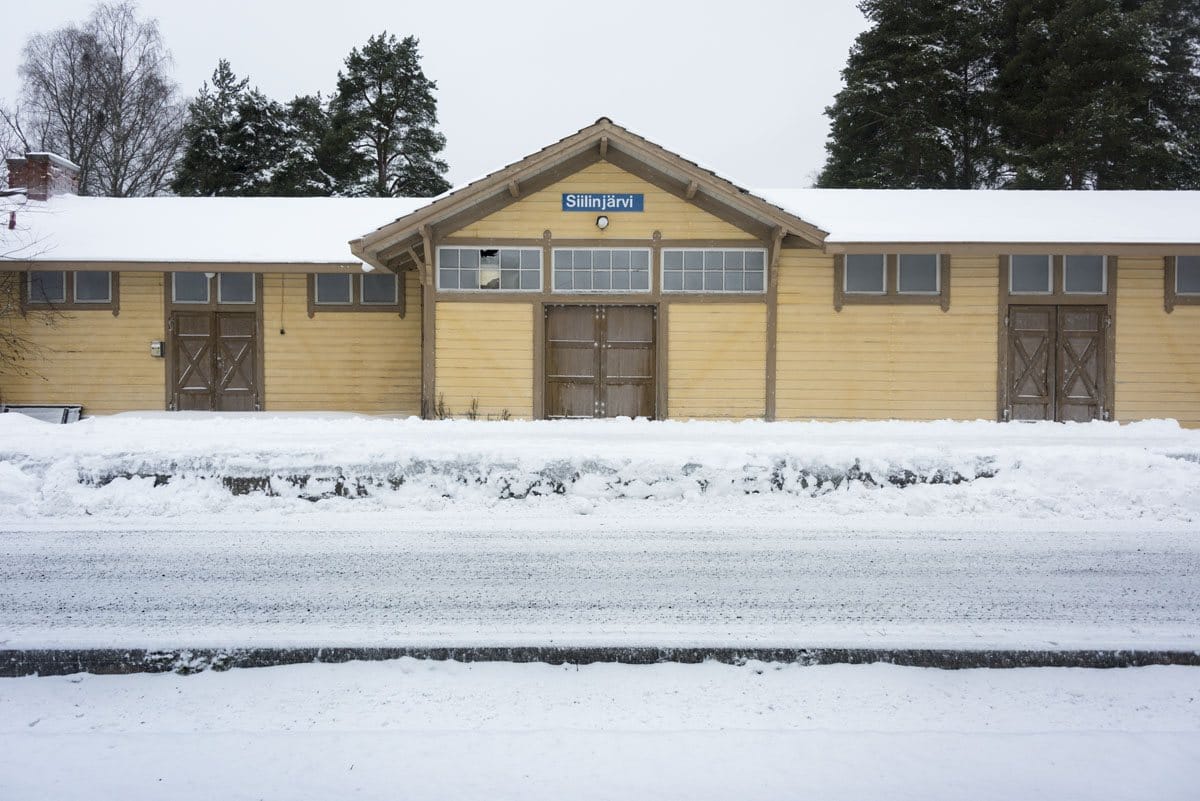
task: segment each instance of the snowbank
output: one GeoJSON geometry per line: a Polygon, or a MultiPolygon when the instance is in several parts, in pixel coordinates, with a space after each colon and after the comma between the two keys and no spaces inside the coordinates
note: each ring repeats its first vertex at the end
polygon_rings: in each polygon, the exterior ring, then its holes
{"type": "Polygon", "coordinates": [[[581,513],[620,500],[649,500],[738,508],[772,501],[790,504],[796,513],[973,516],[1188,521],[1200,518],[1200,432],[1183,430],[1174,422],[1003,425],[985,422],[877,423],[654,422],[622,420],[586,422],[497,422],[400,420],[344,415],[147,414],[93,418],[68,426],[49,425],[17,414],[0,415],[0,502],[22,517],[95,514],[166,515],[265,509],[296,513],[354,502],[357,509],[455,509],[551,499],[581,513]]]}

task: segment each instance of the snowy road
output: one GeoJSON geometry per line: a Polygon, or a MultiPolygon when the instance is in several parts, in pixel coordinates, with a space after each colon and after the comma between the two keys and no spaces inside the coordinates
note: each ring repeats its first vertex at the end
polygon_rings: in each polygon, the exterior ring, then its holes
{"type": "Polygon", "coordinates": [[[0,647],[481,644],[558,645],[589,644],[1076,648],[1200,648],[1200,538],[1191,526],[1033,526],[999,531],[947,521],[878,521],[873,529],[831,525],[818,529],[790,525],[786,516],[718,519],[661,514],[654,518],[561,515],[536,519],[497,512],[484,532],[477,523],[448,524],[448,514],[306,516],[260,528],[253,520],[159,520],[146,527],[127,521],[37,521],[0,527],[0,647]]]}
{"type": "Polygon", "coordinates": [[[1200,668],[1160,667],[1113,670],[1049,669],[947,671],[889,666],[590,665],[579,668],[495,663],[467,665],[406,659],[395,662],[292,666],[221,673],[0,679],[0,797],[91,801],[98,798],[240,801],[244,799],[614,799],[914,799],[1194,799],[1200,770],[1200,668]]]}

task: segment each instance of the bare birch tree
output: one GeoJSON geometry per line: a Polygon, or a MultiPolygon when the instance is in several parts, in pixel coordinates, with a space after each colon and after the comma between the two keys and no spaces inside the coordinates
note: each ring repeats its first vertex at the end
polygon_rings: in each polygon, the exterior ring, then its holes
{"type": "Polygon", "coordinates": [[[80,193],[121,197],[159,194],[166,190],[181,143],[185,109],[168,74],[172,62],[155,20],[138,19],[136,3],[99,3],[83,26],[69,25],[50,32],[34,35],[26,42],[19,71],[22,81],[21,97],[13,108],[0,111],[0,121],[26,150],[52,151],[80,165],[80,193]]]}

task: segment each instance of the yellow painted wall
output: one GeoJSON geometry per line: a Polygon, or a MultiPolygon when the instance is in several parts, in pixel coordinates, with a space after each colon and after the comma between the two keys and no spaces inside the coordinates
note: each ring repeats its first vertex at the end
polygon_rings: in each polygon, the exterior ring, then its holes
{"type": "Polygon", "coordinates": [[[1162,258],[1122,258],[1118,260],[1116,327],[1115,413],[1118,420],[1125,421],[1149,418],[1174,418],[1187,427],[1200,427],[1200,306],[1178,306],[1168,315],[1164,308],[1164,262],[1162,258]]]}
{"type": "Polygon", "coordinates": [[[120,314],[116,318],[106,309],[49,313],[31,312],[25,317],[0,318],[0,326],[31,341],[35,346],[25,352],[16,369],[0,370],[0,400],[11,403],[82,403],[85,416],[135,410],[162,410],[165,406],[164,383],[164,359],[150,356],[150,341],[164,339],[162,274],[158,273],[121,273],[119,283],[120,314]]]}
{"type": "Polygon", "coordinates": [[[766,305],[762,303],[674,303],[668,309],[668,408],[671,419],[732,419],[763,417],[765,411],[766,305]]]}
{"type": "Polygon", "coordinates": [[[533,303],[438,302],[436,316],[436,391],[440,400],[452,416],[461,417],[468,411],[473,400],[477,400],[479,418],[501,415],[505,410],[514,418],[531,418],[533,413],[534,358],[533,349],[533,303]]]}
{"type": "Polygon", "coordinates": [[[948,313],[933,305],[846,305],[840,313],[833,309],[833,257],[788,250],[781,256],[777,377],[777,419],[996,419],[998,258],[954,257],[951,263],[951,301],[948,313]]]}
{"type": "Polygon", "coordinates": [[[312,319],[307,316],[307,276],[300,274],[266,274],[263,279],[265,406],[266,411],[343,411],[370,414],[419,415],[421,379],[421,289],[414,272],[406,272],[406,313],[403,319],[395,312],[347,312],[317,311],[312,319]]]}
{"type": "Polygon", "coordinates": [[[746,232],[651,184],[603,160],[588,167],[539,192],[534,193],[455,232],[442,232],[446,235],[467,237],[540,238],[548,228],[555,238],[577,238],[596,239],[598,245],[605,239],[649,239],[655,230],[660,230],[664,239],[753,239],[746,232]],[[640,213],[609,213],[610,225],[603,233],[595,225],[596,213],[564,212],[560,209],[562,192],[629,192],[645,194],[645,211],[640,213]]]}

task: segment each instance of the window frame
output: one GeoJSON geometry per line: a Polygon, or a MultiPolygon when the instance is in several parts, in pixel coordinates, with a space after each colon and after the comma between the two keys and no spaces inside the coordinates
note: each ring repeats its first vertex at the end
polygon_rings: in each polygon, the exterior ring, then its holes
{"type": "Polygon", "coordinates": [[[202,301],[188,300],[181,300],[177,297],[176,288],[176,275],[182,274],[179,272],[173,272],[169,273],[170,278],[169,285],[169,294],[170,300],[173,305],[188,307],[205,307],[213,305],[213,300],[215,295],[213,285],[217,275],[214,272],[213,277],[208,277],[207,273],[198,273],[188,271],[192,274],[204,275],[207,283],[206,299],[202,301]]]}
{"type": "Polygon", "coordinates": [[[1095,297],[1108,296],[1108,268],[1109,256],[1097,254],[1063,254],[1062,259],[1061,290],[1064,294],[1074,296],[1091,296],[1095,297]],[[1071,291],[1066,289],[1068,260],[1075,256],[1085,256],[1097,257],[1101,258],[1101,291],[1071,291]]]}
{"type": "MultiPolygon", "coordinates": [[[[440,293],[503,294],[537,294],[545,291],[547,266],[543,245],[475,245],[451,243],[437,246],[434,268],[436,291],[440,293]],[[501,251],[529,251],[538,253],[538,286],[534,288],[507,288],[500,286],[493,288],[474,287],[474,288],[442,287],[442,252],[447,250],[467,250],[484,251],[493,250],[497,251],[498,264],[496,269],[501,270],[502,257],[501,251]]],[[[517,267],[518,274],[524,271],[524,268],[517,267]]]]}
{"type": "Polygon", "coordinates": [[[256,305],[258,300],[258,281],[254,279],[255,274],[251,272],[239,271],[226,271],[217,273],[215,278],[216,290],[216,301],[217,305],[242,306],[249,306],[256,305]],[[225,275],[248,275],[251,280],[251,296],[249,300],[243,300],[235,301],[225,300],[222,293],[223,279],[225,275]]]}
{"type": "MultiPolygon", "coordinates": [[[[760,247],[687,247],[665,246],[659,249],[659,286],[663,294],[674,295],[700,295],[709,294],[725,296],[756,295],[764,295],[768,292],[770,261],[768,249],[760,247]],[[666,257],[669,252],[695,252],[704,253],[713,252],[724,253],[734,251],[742,253],[761,253],[763,264],[763,286],[759,289],[689,289],[685,288],[671,289],[666,288],[666,257]]],[[[721,269],[724,283],[724,276],[727,271],[723,263],[721,269]]],[[[701,267],[701,274],[707,272],[706,268],[701,267]]],[[[612,290],[598,290],[602,292],[612,290]]]]}
{"type": "Polygon", "coordinates": [[[1117,257],[1093,252],[1069,254],[1083,256],[1101,256],[1103,260],[1103,292],[1065,292],[1065,274],[1066,254],[1049,254],[1050,264],[1050,292],[1012,292],[1012,276],[1011,261],[1014,255],[1046,255],[1041,253],[1033,254],[1005,254],[1000,257],[1001,283],[1002,295],[1013,303],[1027,305],[1050,304],[1068,305],[1072,304],[1093,305],[1102,305],[1113,298],[1116,282],[1117,257]]]}
{"type": "Polygon", "coordinates": [[[316,277],[318,273],[306,273],[307,317],[312,318],[318,313],[343,312],[372,313],[392,313],[404,319],[406,312],[406,283],[407,271],[398,273],[388,272],[394,276],[396,288],[396,302],[384,304],[380,303],[363,303],[362,298],[363,271],[354,272],[344,271],[321,273],[326,274],[346,275],[350,280],[350,301],[346,303],[316,302],[316,277]]]}
{"type": "Polygon", "coordinates": [[[1166,257],[1164,261],[1164,308],[1167,313],[1171,313],[1177,305],[1200,305],[1200,293],[1179,293],[1178,288],[1178,259],[1182,256],[1200,259],[1200,253],[1185,253],[1166,257]]]}
{"type": "Polygon", "coordinates": [[[115,316],[119,316],[119,291],[120,275],[119,271],[103,270],[48,270],[33,269],[22,272],[19,289],[22,312],[35,311],[110,311],[115,316]],[[78,272],[99,272],[108,274],[109,296],[107,300],[99,301],[78,301],[76,294],[76,277],[78,272]],[[63,274],[64,301],[38,301],[31,298],[32,274],[36,272],[55,272],[63,274]]]}
{"type": "Polygon", "coordinates": [[[1056,282],[1056,269],[1055,256],[1049,253],[1044,254],[1014,254],[1008,256],[1007,292],[1011,296],[1048,296],[1055,294],[1056,282]],[[1047,288],[1043,291],[1026,291],[1016,292],[1013,287],[1013,276],[1012,261],[1013,255],[1030,256],[1045,256],[1047,267],[1047,288]]]}
{"type": "MultiPolygon", "coordinates": [[[[549,287],[548,292],[553,295],[580,295],[601,296],[610,295],[614,296],[623,295],[633,296],[652,295],[655,290],[655,250],[652,246],[607,245],[559,246],[550,248],[549,287]],[[555,287],[554,274],[554,255],[559,252],[572,252],[581,250],[592,251],[625,251],[629,252],[640,251],[647,254],[647,287],[643,289],[575,289],[559,289],[555,287]]],[[[631,279],[633,268],[631,264],[630,271],[631,279]]]]}
{"type": "Polygon", "coordinates": [[[897,251],[887,252],[865,250],[834,255],[834,310],[840,312],[846,305],[938,305],[944,313],[950,309],[950,278],[951,258],[947,253],[914,250],[903,253],[897,251]],[[937,292],[899,291],[899,255],[934,255],[937,259],[937,292]],[[846,289],[847,274],[846,263],[849,255],[884,256],[884,292],[868,292],[850,291],[846,289]]]}

